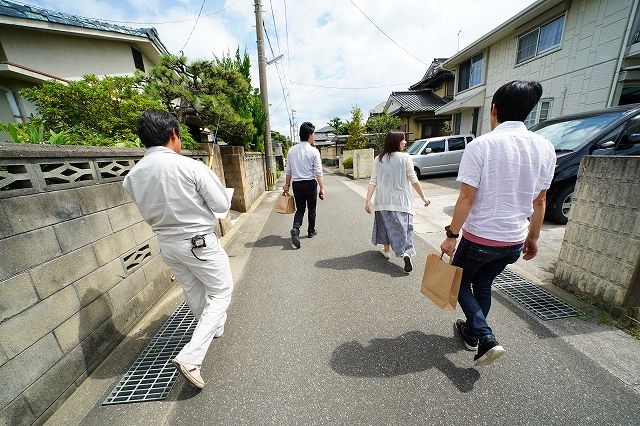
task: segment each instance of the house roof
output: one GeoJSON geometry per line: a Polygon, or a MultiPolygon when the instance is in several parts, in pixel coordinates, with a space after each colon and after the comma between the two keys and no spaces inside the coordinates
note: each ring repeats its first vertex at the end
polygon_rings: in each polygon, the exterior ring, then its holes
{"type": "Polygon", "coordinates": [[[392,111],[389,111],[390,114],[396,114],[402,112],[422,112],[433,111],[446,104],[446,101],[429,90],[422,90],[418,91],[404,91],[392,92],[387,103],[388,105],[392,99],[400,104],[400,107],[392,111]]]}
{"type": "Polygon", "coordinates": [[[336,129],[331,126],[327,125],[315,131],[315,133],[335,133],[336,129]]]}
{"type": "Polygon", "coordinates": [[[82,17],[63,13],[51,10],[28,5],[23,5],[4,0],[0,0],[0,16],[5,16],[28,20],[32,20],[83,28],[91,30],[95,30],[107,32],[111,32],[146,38],[154,44],[158,51],[165,54],[169,53],[167,49],[161,41],[158,33],[155,28],[134,28],[122,26],[82,17]]]}
{"type": "Polygon", "coordinates": [[[427,70],[421,80],[409,87],[409,90],[417,90],[421,88],[421,86],[428,86],[433,83],[439,83],[439,80],[447,76],[451,77],[452,80],[454,77],[452,72],[442,68],[442,64],[448,59],[446,58],[435,58],[432,62],[427,70]]]}
{"type": "Polygon", "coordinates": [[[559,5],[566,0],[538,0],[511,18],[489,32],[465,48],[454,55],[442,64],[443,69],[454,70],[455,66],[463,62],[479,52],[517,30],[518,28],[527,23],[533,18],[546,12],[554,7],[559,5]]]}

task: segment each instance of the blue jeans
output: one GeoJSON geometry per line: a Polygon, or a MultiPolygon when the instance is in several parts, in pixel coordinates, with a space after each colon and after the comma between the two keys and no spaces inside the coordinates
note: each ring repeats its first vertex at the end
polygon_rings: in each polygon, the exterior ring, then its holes
{"type": "Polygon", "coordinates": [[[452,264],[463,268],[463,272],[459,294],[458,301],[466,317],[465,333],[470,337],[478,338],[481,342],[494,337],[493,332],[487,323],[487,319],[491,305],[491,288],[493,281],[507,266],[517,261],[523,249],[524,244],[501,247],[494,247],[474,243],[462,237],[454,256],[452,264]]]}

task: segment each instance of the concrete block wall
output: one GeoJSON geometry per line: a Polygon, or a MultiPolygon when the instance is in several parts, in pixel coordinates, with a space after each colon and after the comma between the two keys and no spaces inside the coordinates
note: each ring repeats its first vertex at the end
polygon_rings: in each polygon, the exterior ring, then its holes
{"type": "MultiPolygon", "coordinates": [[[[145,151],[33,145],[0,144],[0,305],[0,424],[21,424],[42,423],[76,388],[155,302],[173,285],[170,272],[160,257],[156,237],[121,186],[121,180],[145,151]]],[[[202,153],[190,153],[201,159],[202,153]]]]}
{"type": "Polygon", "coordinates": [[[245,153],[244,148],[236,146],[222,146],[221,150],[224,173],[227,186],[235,188],[231,208],[236,211],[245,212],[249,210],[251,206],[265,190],[265,171],[264,154],[258,153],[245,153]]]}
{"type": "Polygon", "coordinates": [[[554,280],[559,286],[592,296],[602,305],[611,308],[615,314],[621,309],[639,317],[640,307],[640,204],[637,199],[640,192],[640,157],[626,156],[588,156],[582,160],[570,215],[559,257],[554,280]]]}

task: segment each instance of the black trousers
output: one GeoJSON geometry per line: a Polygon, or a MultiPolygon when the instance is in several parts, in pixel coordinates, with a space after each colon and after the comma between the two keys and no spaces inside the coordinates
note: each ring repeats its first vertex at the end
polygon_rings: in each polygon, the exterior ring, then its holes
{"type": "Polygon", "coordinates": [[[308,232],[312,232],[315,231],[317,196],[317,182],[314,178],[313,180],[294,181],[292,185],[293,193],[296,204],[296,211],[294,217],[293,228],[299,230],[302,225],[305,211],[308,207],[308,232]]]}

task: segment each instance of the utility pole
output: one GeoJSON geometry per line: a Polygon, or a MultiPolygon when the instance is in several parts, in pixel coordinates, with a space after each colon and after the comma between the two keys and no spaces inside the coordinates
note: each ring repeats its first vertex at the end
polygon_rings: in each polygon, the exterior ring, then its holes
{"type": "Polygon", "coordinates": [[[277,176],[275,170],[275,160],[271,140],[270,120],[268,94],[266,72],[266,61],[264,49],[263,21],[261,5],[261,0],[255,0],[256,29],[258,57],[260,90],[263,107],[266,114],[266,118],[264,134],[265,157],[267,173],[267,189],[271,191],[276,189],[277,176]]]}

